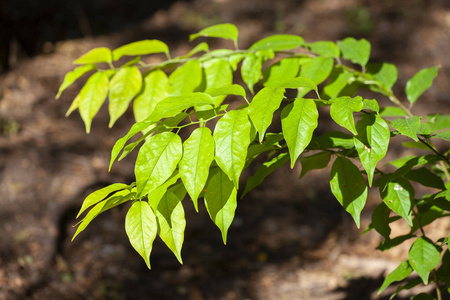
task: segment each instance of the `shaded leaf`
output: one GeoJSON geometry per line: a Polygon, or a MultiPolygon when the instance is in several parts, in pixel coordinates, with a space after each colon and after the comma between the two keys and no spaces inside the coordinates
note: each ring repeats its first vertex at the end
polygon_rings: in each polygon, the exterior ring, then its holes
{"type": "Polygon", "coordinates": [[[393,211],[399,215],[403,218],[412,226],[412,221],[411,217],[412,213],[412,206],[414,199],[415,194],[414,189],[408,181],[402,178],[396,178],[395,180],[388,182],[385,188],[380,187],[380,194],[382,198],[384,203],[393,211]]]}
{"type": "Polygon", "coordinates": [[[442,190],[446,189],[445,185],[442,179],[437,175],[435,173],[424,167],[419,168],[411,170],[404,176],[408,179],[419,183],[423,185],[423,186],[430,187],[442,190]]]}
{"type": "Polygon", "coordinates": [[[301,178],[308,172],[312,170],[321,169],[325,168],[328,164],[330,160],[331,154],[331,152],[325,151],[310,156],[304,157],[303,156],[300,160],[302,166],[301,173],[299,178],[301,178]]]}
{"type": "Polygon", "coordinates": [[[371,75],[375,80],[380,83],[380,85],[388,91],[390,91],[393,86],[397,80],[398,74],[397,68],[393,64],[385,63],[369,63],[366,68],[366,73],[371,75]]]}
{"type": "Polygon", "coordinates": [[[404,261],[394,270],[386,277],[384,281],[377,294],[379,294],[383,291],[390,285],[394,282],[401,281],[407,277],[411,274],[413,270],[409,264],[408,261],[404,261]]]}
{"type": "Polygon", "coordinates": [[[371,222],[372,220],[371,226],[380,234],[387,240],[389,240],[391,231],[389,224],[389,217],[390,211],[384,202],[381,202],[375,209],[372,214],[371,222]]]}
{"type": "Polygon", "coordinates": [[[184,209],[180,199],[171,191],[167,191],[159,202],[156,214],[157,220],[159,225],[159,229],[158,233],[161,238],[168,247],[175,255],[179,262],[182,263],[181,252],[182,246],[184,239],[184,233],[186,225],[184,209]]]}
{"type": "Polygon", "coordinates": [[[368,189],[363,176],[357,167],[349,160],[339,156],[335,161],[331,170],[330,177],[330,184],[332,192],[347,212],[351,214],[358,228],[360,227],[360,214],[366,202],[367,198],[368,189]]]}
{"type": "Polygon", "coordinates": [[[448,141],[450,141],[450,130],[446,131],[437,133],[434,137],[433,135],[434,138],[438,138],[448,141]]]}
{"type": "Polygon", "coordinates": [[[241,197],[242,198],[249,192],[262,183],[267,176],[273,173],[276,169],[280,168],[289,161],[289,157],[288,153],[282,153],[275,157],[271,160],[263,163],[257,170],[254,175],[250,176],[247,180],[247,184],[241,197]]]}
{"type": "Polygon", "coordinates": [[[324,94],[331,98],[335,98],[339,96],[342,90],[349,84],[351,78],[352,79],[353,78],[353,74],[344,69],[339,68],[335,68],[330,75],[328,83],[326,85],[323,90],[324,94]]]}
{"type": "Polygon", "coordinates": [[[311,142],[308,146],[308,149],[317,150],[329,149],[333,148],[348,149],[352,149],[355,147],[352,135],[346,134],[338,131],[329,132],[324,134],[320,136],[313,136],[311,142]]]}
{"type": "Polygon", "coordinates": [[[210,174],[210,178],[207,184],[204,198],[206,207],[211,219],[221,231],[224,244],[226,244],[228,230],[234,218],[235,212],[237,205],[237,190],[234,184],[220,168],[212,168],[210,174]]]}
{"type": "Polygon", "coordinates": [[[409,259],[409,263],[414,270],[418,273],[424,283],[424,284],[428,284],[428,278],[430,271],[434,269],[438,265],[440,261],[440,252],[437,250],[435,245],[429,240],[420,236],[412,245],[408,255],[409,259]]]}

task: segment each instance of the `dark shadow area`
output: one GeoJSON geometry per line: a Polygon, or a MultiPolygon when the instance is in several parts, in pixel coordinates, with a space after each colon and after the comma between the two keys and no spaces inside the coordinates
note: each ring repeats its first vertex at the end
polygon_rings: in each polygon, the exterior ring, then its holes
{"type": "Polygon", "coordinates": [[[169,8],[176,0],[159,1],[121,0],[79,0],[75,1],[65,0],[48,0],[44,1],[24,0],[16,0],[12,1],[2,0],[0,4],[0,57],[0,73],[9,70],[11,61],[23,56],[31,57],[39,53],[51,51],[52,44],[58,41],[109,34],[129,28],[151,17],[156,11],[169,8]]]}

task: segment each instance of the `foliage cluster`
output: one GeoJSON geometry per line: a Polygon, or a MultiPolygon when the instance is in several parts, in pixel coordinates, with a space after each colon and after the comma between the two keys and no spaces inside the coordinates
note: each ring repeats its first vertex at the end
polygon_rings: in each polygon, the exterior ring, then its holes
{"type": "MultiPolygon", "coordinates": [[[[120,160],[140,146],[135,165],[136,182],[129,184],[116,183],[94,192],[84,200],[78,216],[90,209],[79,223],[74,238],[98,215],[118,205],[131,202],[125,221],[125,229],[131,243],[150,269],[150,254],[154,239],[159,236],[180,262],[186,222],[182,201],[187,197],[198,211],[198,199],[202,199],[212,220],[220,230],[224,244],[235,213],[242,171],[259,157],[265,161],[246,182],[241,197],[260,184],[273,171],[288,163],[292,169],[298,160],[302,165],[301,178],[313,169],[322,169],[331,163],[330,187],[333,194],[359,227],[361,210],[365,207],[369,187],[379,188],[380,201],[372,216],[372,222],[365,231],[376,230],[384,239],[377,248],[383,251],[393,248],[410,239],[414,240],[408,256],[385,280],[379,292],[387,288],[391,283],[409,278],[396,292],[431,282],[435,283],[437,299],[442,299],[441,287],[450,288],[450,256],[447,236],[431,241],[423,227],[450,214],[449,151],[440,153],[432,143],[439,139],[450,141],[450,115],[437,114],[421,116],[412,114],[413,105],[431,85],[438,72],[439,66],[421,70],[407,82],[405,92],[409,104],[403,104],[394,94],[392,88],[397,80],[397,68],[390,63],[369,63],[371,44],[364,39],[347,38],[336,43],[328,41],[309,43],[297,35],[274,35],[256,42],[248,50],[238,49],[238,30],[233,24],[218,24],[191,35],[190,41],[204,36],[232,40],[235,49],[219,49],[210,51],[207,42],[198,43],[187,55],[171,58],[167,44],[158,40],[144,40],[125,45],[112,51],[107,48],[95,48],[73,62],[80,65],[65,76],[57,97],[76,80],[88,72],[93,73],[71,105],[66,115],[78,109],[89,134],[92,120],[107,99],[111,126],[125,113],[132,101],[136,122],[125,136],[117,140],[112,150],[110,168],[116,159],[120,160]],[[386,155],[390,141],[398,135],[411,139],[402,146],[428,150],[429,154],[402,157],[390,162],[394,171],[379,163],[386,155]],[[327,114],[343,129],[319,135],[314,134],[319,118],[319,108],[321,114],[327,114]],[[390,225],[394,222],[405,222],[411,227],[408,234],[392,237],[390,225]],[[377,99],[365,99],[357,94],[359,89],[369,89],[392,104],[382,107],[377,99]],[[165,54],[168,58],[158,63],[146,64],[141,60],[141,55],[165,54]],[[281,132],[269,132],[275,113],[281,116],[281,132]],[[415,188],[418,183],[434,193],[418,197],[415,188]],[[243,84],[235,84],[234,73],[240,74],[243,84]],[[191,135],[183,141],[179,134],[183,132],[191,135]],[[420,278],[408,277],[415,271],[420,278]]],[[[419,294],[413,299],[435,299],[433,295],[419,294]]]]}

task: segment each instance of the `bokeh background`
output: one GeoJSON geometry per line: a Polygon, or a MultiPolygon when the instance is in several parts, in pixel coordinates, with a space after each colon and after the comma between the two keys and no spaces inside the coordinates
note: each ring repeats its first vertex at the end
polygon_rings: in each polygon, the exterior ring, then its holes
{"type": "MultiPolygon", "coordinates": [[[[199,0],[177,1],[101,0],[0,0],[0,300],[19,299],[122,299],[257,300],[328,299],[332,300],[387,299],[394,289],[375,295],[385,275],[407,257],[408,243],[384,253],[374,250],[382,239],[372,232],[361,237],[350,217],[329,192],[327,171],[316,171],[298,181],[301,167],[280,169],[261,186],[239,202],[236,218],[229,232],[228,245],[222,245],[220,234],[202,207],[197,215],[189,205],[185,205],[188,223],[183,251],[184,265],[180,265],[160,240],[154,243],[151,272],[128,243],[123,225],[126,208],[112,210],[97,219],[71,244],[76,212],[89,192],[109,182],[133,182],[133,156],[115,165],[111,173],[107,173],[110,151],[116,139],[124,135],[133,122],[132,113],[127,114],[109,131],[107,110],[103,108],[94,120],[91,134],[86,136],[80,116],[76,112],[66,119],[64,115],[86,78],[77,82],[56,102],[55,96],[65,74],[73,69],[72,61],[94,47],[103,46],[112,48],[141,39],[160,39],[168,44],[173,56],[184,54],[195,45],[188,42],[188,35],[207,26],[224,22],[234,23],[240,30],[239,44],[243,48],[268,35],[279,33],[299,34],[308,42],[323,40],[336,41],[345,37],[365,38],[372,43],[371,61],[395,63],[399,70],[399,80],[394,90],[401,100],[405,100],[404,88],[406,81],[422,68],[442,65],[434,84],[415,106],[414,112],[424,117],[431,112],[450,113],[450,2],[446,0],[276,0],[199,0]]],[[[362,217],[362,229],[370,223],[370,213],[379,201],[378,192],[372,191],[362,217]]],[[[446,236],[450,228],[448,219],[427,230],[437,235],[446,236]]],[[[209,40],[213,48],[232,46],[227,41],[209,40]]],[[[394,144],[389,155],[395,156],[408,154],[394,144]]],[[[407,231],[404,224],[396,224],[394,235],[407,231]]],[[[321,128],[325,131],[331,122],[323,118],[321,128]]],[[[410,299],[406,292],[397,299],[410,299]]]]}

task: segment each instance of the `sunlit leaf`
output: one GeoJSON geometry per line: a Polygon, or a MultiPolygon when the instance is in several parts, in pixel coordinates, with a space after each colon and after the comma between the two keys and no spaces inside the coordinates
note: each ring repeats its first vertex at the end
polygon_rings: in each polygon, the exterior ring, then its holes
{"type": "Polygon", "coordinates": [[[342,97],[331,100],[330,114],[333,120],[338,124],[347,129],[355,135],[357,134],[354,122],[353,113],[358,112],[362,110],[363,106],[362,98],[358,96],[354,98],[346,97],[342,97]]]}
{"type": "Polygon", "coordinates": [[[411,105],[416,102],[416,101],[432,84],[434,79],[437,75],[439,67],[440,66],[436,66],[431,68],[423,69],[416,74],[410,79],[408,81],[406,85],[406,91],[407,97],[411,105]]]}
{"type": "Polygon", "coordinates": [[[112,54],[110,49],[105,47],[98,47],[100,48],[95,48],[91,50],[77,59],[72,63],[77,64],[85,64],[104,63],[111,63],[112,61],[112,54]]]}
{"type": "Polygon", "coordinates": [[[313,100],[309,99],[298,98],[294,102],[287,105],[281,112],[282,129],[289,151],[291,162],[291,168],[293,168],[298,157],[304,150],[311,140],[314,129],[318,126],[318,113],[316,105],[313,100]]]}
{"type": "Polygon", "coordinates": [[[237,189],[239,185],[239,178],[245,164],[248,147],[251,141],[250,138],[251,124],[248,115],[247,109],[241,110],[233,110],[224,115],[217,123],[213,134],[215,142],[215,159],[220,168],[225,172],[234,183],[237,189]]]}
{"type": "Polygon", "coordinates": [[[401,281],[407,277],[411,274],[413,270],[408,262],[409,261],[404,261],[394,270],[385,278],[382,285],[378,291],[378,295],[379,294],[383,291],[390,285],[394,282],[401,281]]]}
{"type": "Polygon", "coordinates": [[[348,85],[351,78],[353,78],[353,74],[344,69],[339,68],[335,68],[330,75],[328,83],[326,85],[323,90],[324,94],[331,98],[335,98],[339,96],[342,90],[348,85]]]}
{"type": "Polygon", "coordinates": [[[114,60],[118,60],[124,56],[134,56],[151,54],[160,53],[165,53],[168,57],[169,51],[168,46],[164,42],[157,40],[142,40],[125,45],[120,47],[116,49],[112,52],[114,60]]]}
{"type": "Polygon", "coordinates": [[[357,122],[356,127],[357,134],[354,138],[354,143],[362,164],[367,173],[369,182],[369,186],[372,186],[373,176],[377,163],[385,156],[388,148],[390,137],[390,132],[387,123],[382,118],[377,115],[371,114],[364,114],[360,121],[357,122]]]}
{"type": "Polygon", "coordinates": [[[259,135],[259,141],[262,142],[267,128],[272,122],[274,112],[278,109],[284,96],[285,89],[279,88],[270,88],[266,87],[259,91],[254,97],[248,108],[248,114],[259,135]]]}
{"type": "Polygon", "coordinates": [[[164,183],[172,174],[176,167],[182,156],[182,145],[181,138],[173,132],[164,132],[150,137],[140,148],[136,162],[135,169],[137,192],[139,196],[143,196],[154,190],[164,183]]]}
{"type": "Polygon", "coordinates": [[[168,80],[167,75],[163,71],[159,70],[153,71],[144,78],[143,85],[143,91],[138,95],[134,101],[133,107],[135,119],[138,122],[145,120],[153,111],[159,102],[167,96],[168,80]]]}
{"type": "Polygon", "coordinates": [[[195,34],[191,34],[189,40],[190,38],[190,42],[198,37],[213,37],[218,38],[229,39],[233,41],[235,45],[237,44],[238,36],[238,30],[236,26],[232,24],[224,23],[226,24],[219,24],[208,27],[195,34]]]}
{"type": "Polygon", "coordinates": [[[87,134],[90,132],[91,124],[92,120],[99,110],[102,105],[106,99],[108,92],[109,84],[109,80],[104,72],[97,72],[90,77],[84,86],[81,90],[79,94],[78,107],[81,117],[85,124],[87,134]]]}
{"type": "Polygon", "coordinates": [[[253,44],[248,50],[263,50],[270,49],[274,51],[278,51],[291,50],[296,48],[300,46],[306,46],[303,38],[299,36],[293,35],[287,35],[283,34],[281,35],[274,35],[263,39],[253,44]]]}
{"type": "Polygon", "coordinates": [[[94,64],[87,64],[76,68],[72,71],[66,74],[64,78],[63,82],[60,87],[56,96],[56,99],[60,99],[59,98],[63,91],[71,85],[79,78],[86,73],[97,68],[94,64]]]}
{"type": "Polygon", "coordinates": [[[357,40],[351,37],[350,37],[338,42],[337,45],[341,51],[343,58],[347,59],[356,64],[363,66],[365,66],[369,60],[371,47],[370,43],[365,39],[357,40]]]}
{"type": "Polygon", "coordinates": [[[173,72],[169,76],[168,82],[169,88],[168,86],[167,92],[169,96],[178,96],[194,92],[199,85],[201,84],[202,80],[202,71],[201,66],[198,60],[190,60],[183,65],[179,67],[173,72]]]}
{"type": "Polygon", "coordinates": [[[128,187],[128,185],[120,183],[115,183],[103,188],[96,191],[88,195],[83,202],[82,206],[76,217],[77,218],[88,208],[93,205],[96,204],[104,199],[110,194],[117,191],[122,190],[128,187]]]}
{"type": "MultiPolygon", "coordinates": [[[[233,78],[232,70],[229,64],[226,60],[218,59],[204,63],[204,69],[206,80],[206,89],[219,88],[225,86],[229,86],[232,84],[233,78]]],[[[214,103],[216,107],[220,105],[224,101],[225,96],[214,96],[214,103]]]]}
{"type": "Polygon", "coordinates": [[[179,164],[180,175],[185,187],[191,198],[197,211],[198,211],[197,200],[205,185],[208,178],[209,168],[214,158],[214,141],[210,129],[206,127],[201,127],[194,130],[189,138],[183,143],[183,156],[179,164]]]}
{"type": "Polygon", "coordinates": [[[109,128],[110,126],[111,128],[118,118],[126,112],[131,101],[141,89],[142,85],[142,77],[141,73],[137,67],[134,66],[122,68],[114,75],[110,81],[109,86],[109,103],[108,107],[110,116],[109,128]]]}
{"type": "Polygon", "coordinates": [[[298,58],[285,58],[265,69],[263,75],[263,82],[264,86],[269,87],[275,87],[279,84],[293,78],[297,77],[299,72],[299,67],[300,67],[298,58]]]}
{"type": "Polygon", "coordinates": [[[340,55],[340,51],[336,44],[332,42],[328,41],[319,41],[309,44],[308,45],[308,49],[309,48],[311,52],[318,54],[324,57],[338,58],[340,55]]]}
{"type": "Polygon", "coordinates": [[[412,221],[411,217],[412,213],[412,206],[414,199],[415,194],[414,189],[408,181],[402,178],[396,178],[396,179],[388,183],[386,187],[380,187],[380,194],[382,198],[384,203],[393,211],[399,215],[407,221],[412,226],[412,221]]]}
{"type": "Polygon", "coordinates": [[[150,269],[150,262],[149,257],[152,249],[152,245],[157,233],[157,229],[158,227],[155,215],[148,203],[144,201],[136,201],[130,208],[125,219],[125,230],[132,246],[142,257],[146,263],[148,268],[150,269]]]}
{"type": "Polygon", "coordinates": [[[393,120],[391,124],[393,128],[398,130],[401,134],[407,136],[411,138],[417,142],[418,138],[416,133],[420,126],[420,117],[416,116],[415,116],[405,119],[401,119],[403,118],[393,120]]]}
{"type": "MultiPolygon", "coordinates": [[[[327,79],[333,69],[333,59],[324,57],[317,57],[306,63],[301,66],[299,77],[308,78],[312,80],[316,85],[322,83],[326,79],[327,79]]],[[[301,97],[311,90],[307,88],[299,88],[299,93],[297,97],[301,97]]]]}

